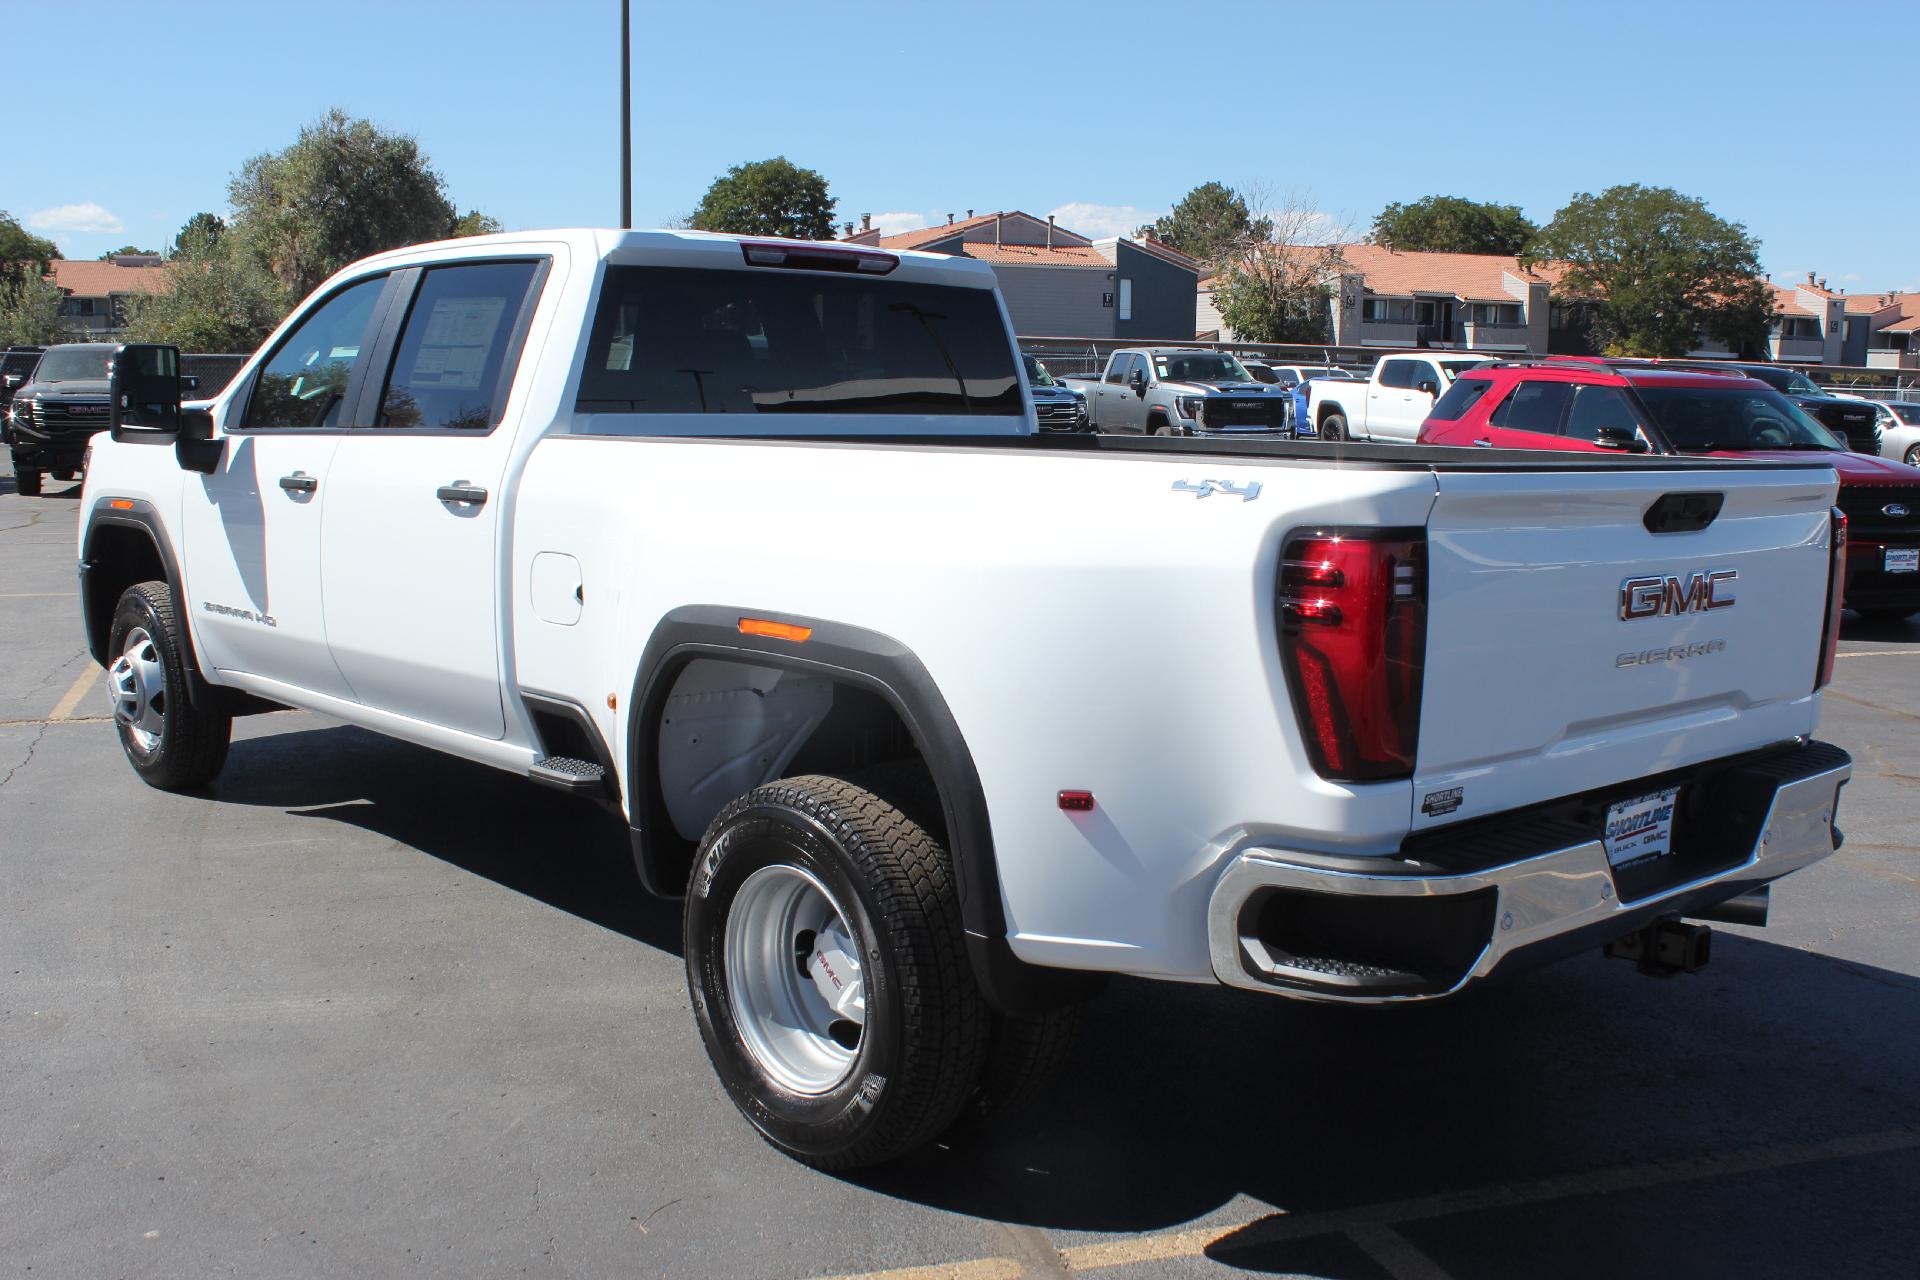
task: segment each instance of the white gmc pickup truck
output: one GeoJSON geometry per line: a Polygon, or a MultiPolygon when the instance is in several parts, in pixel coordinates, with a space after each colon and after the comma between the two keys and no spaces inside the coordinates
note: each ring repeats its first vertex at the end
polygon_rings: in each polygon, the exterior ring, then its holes
{"type": "Polygon", "coordinates": [[[1767,883],[1832,852],[1847,755],[1812,739],[1837,627],[1835,473],[1819,462],[1771,464],[1039,434],[991,268],[966,258],[672,232],[559,231],[482,237],[391,252],[348,267],[299,307],[217,399],[182,406],[173,348],[127,345],[114,357],[111,432],[94,441],[78,532],[84,622],[132,768],[159,788],[216,788],[236,714],[303,707],[597,800],[625,815],[643,883],[684,901],[691,1006],[715,1070],[743,1112],[779,1147],[823,1167],[876,1163],[1027,1095],[1059,1060],[1077,1003],[1114,972],[1331,1001],[1411,1003],[1571,951],[1610,943],[1648,968],[1689,968],[1704,958],[1701,919],[1759,918],[1767,883]]]}

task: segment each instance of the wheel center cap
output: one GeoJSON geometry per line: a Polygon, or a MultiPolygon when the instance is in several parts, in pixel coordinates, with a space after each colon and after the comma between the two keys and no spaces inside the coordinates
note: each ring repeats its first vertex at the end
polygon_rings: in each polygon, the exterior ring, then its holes
{"type": "Polygon", "coordinates": [[[830,926],[817,933],[815,948],[807,963],[807,970],[821,996],[838,1017],[864,1025],[864,982],[851,939],[837,927],[830,926]]]}

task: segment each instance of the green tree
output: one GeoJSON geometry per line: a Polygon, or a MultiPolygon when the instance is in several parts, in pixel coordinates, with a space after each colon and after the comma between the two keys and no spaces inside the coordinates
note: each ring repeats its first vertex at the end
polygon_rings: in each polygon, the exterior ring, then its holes
{"type": "Polygon", "coordinates": [[[182,226],[173,241],[169,256],[176,256],[183,253],[210,250],[227,228],[225,221],[213,213],[203,211],[193,215],[182,226]]]}
{"type": "Polygon", "coordinates": [[[1369,238],[1374,242],[1397,250],[1520,255],[1539,229],[1516,205],[1480,202],[1453,196],[1435,195],[1406,204],[1391,202],[1375,217],[1369,238]]]}
{"type": "Polygon", "coordinates": [[[800,168],[782,156],[734,166],[712,183],[688,221],[693,229],[744,234],[820,240],[833,239],[833,212],[837,201],[829,195],[827,180],[816,171],[800,168]]]}
{"type": "Polygon", "coordinates": [[[502,224],[496,219],[477,210],[470,210],[465,214],[454,219],[447,233],[447,238],[461,238],[471,236],[497,233],[503,230],[502,224]]]}
{"type": "Polygon", "coordinates": [[[1759,243],[1740,225],[1713,214],[1703,202],[1670,189],[1631,185],[1612,186],[1598,195],[1578,193],[1541,232],[1526,255],[1531,260],[1555,259],[1567,265],[1558,289],[1565,297],[1591,305],[1595,338],[1612,354],[1677,357],[1695,348],[1703,335],[1721,340],[1735,351],[1750,349],[1766,339],[1772,296],[1759,271],[1759,243]]]}
{"type": "Polygon", "coordinates": [[[255,257],[235,245],[232,239],[212,234],[207,224],[188,223],[177,242],[179,249],[164,269],[165,290],[155,295],[133,295],[128,301],[125,341],[169,343],[194,352],[243,352],[255,349],[286,313],[288,296],[255,257]]]}
{"type": "Polygon", "coordinates": [[[53,242],[30,234],[9,214],[0,210],[0,283],[17,283],[30,278],[36,280],[50,272],[52,261],[60,257],[59,250],[53,242]]]}
{"type": "Polygon", "coordinates": [[[1268,343],[1310,343],[1327,341],[1330,331],[1332,282],[1340,265],[1337,250],[1331,246],[1290,246],[1277,244],[1262,247],[1233,261],[1217,278],[1215,300],[1225,326],[1241,341],[1268,343]]]}
{"type": "Polygon", "coordinates": [[[65,333],[60,311],[65,295],[61,288],[45,277],[34,274],[15,279],[0,279],[0,345],[13,344],[48,345],[62,340],[65,333]]]}
{"type": "Polygon", "coordinates": [[[1193,188],[1165,215],[1141,230],[1142,235],[1149,231],[1176,250],[1202,262],[1218,267],[1253,245],[1270,240],[1274,231],[1271,218],[1253,216],[1245,195],[1214,180],[1193,188]]]}
{"type": "Polygon", "coordinates": [[[368,254],[445,236],[457,213],[445,193],[445,183],[412,136],[385,132],[336,108],[303,129],[291,147],[250,158],[229,185],[229,198],[235,212],[234,233],[292,297],[302,296],[336,270],[368,254]]]}
{"type": "Polygon", "coordinates": [[[111,250],[100,255],[97,261],[108,261],[117,256],[126,255],[154,255],[158,251],[145,249],[129,244],[117,249],[111,250]]]}

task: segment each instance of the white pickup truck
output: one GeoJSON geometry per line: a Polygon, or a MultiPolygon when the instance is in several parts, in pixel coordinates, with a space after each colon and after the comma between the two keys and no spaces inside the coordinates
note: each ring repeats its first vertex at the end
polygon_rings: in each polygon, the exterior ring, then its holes
{"type": "Polygon", "coordinates": [[[1366,382],[1319,380],[1309,383],[1308,417],[1320,439],[1333,441],[1358,440],[1413,443],[1437,398],[1447,390],[1460,372],[1487,363],[1488,356],[1429,351],[1391,354],[1379,358],[1366,382]]]}
{"type": "Polygon", "coordinates": [[[1697,964],[1699,918],[1754,918],[1768,882],[1831,853],[1847,755],[1812,739],[1835,639],[1835,474],[1825,465],[1582,456],[1038,434],[991,268],[966,258],[672,232],[584,231],[488,236],[391,252],[348,267],[297,308],[217,399],[182,406],[172,347],[123,346],[113,359],[111,432],[95,438],[78,524],[83,621],[131,767],[163,789],[217,788],[235,714],[303,707],[603,802],[626,817],[640,878],[657,894],[684,895],[685,961],[698,1032],[730,1096],[773,1143],[821,1167],[880,1162],[1030,1093],[1060,1057],[1076,1004],[1115,972],[1329,1001],[1410,1003],[1613,939],[1652,968],[1697,964]]]}

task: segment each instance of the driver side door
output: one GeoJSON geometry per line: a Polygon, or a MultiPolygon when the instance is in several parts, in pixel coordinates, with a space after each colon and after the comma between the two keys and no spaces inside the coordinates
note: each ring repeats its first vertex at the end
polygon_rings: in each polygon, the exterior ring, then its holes
{"type": "Polygon", "coordinates": [[[213,474],[187,473],[182,506],[183,574],[196,642],[204,661],[216,671],[260,677],[294,689],[342,699],[352,693],[331,655],[322,618],[320,531],[331,461],[348,424],[365,375],[364,356],[384,310],[389,280],[385,273],[348,282],[311,305],[218,411],[226,446],[213,474]]]}

